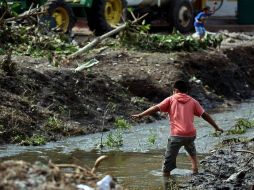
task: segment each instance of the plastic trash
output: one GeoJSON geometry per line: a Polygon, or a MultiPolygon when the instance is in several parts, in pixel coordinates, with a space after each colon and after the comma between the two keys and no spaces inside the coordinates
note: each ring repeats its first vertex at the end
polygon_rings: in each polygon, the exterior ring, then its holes
{"type": "Polygon", "coordinates": [[[113,180],[113,179],[110,175],[106,175],[103,179],[97,182],[98,190],[110,190],[110,185],[113,180]]]}
{"type": "Polygon", "coordinates": [[[79,184],[78,186],[77,184],[77,188],[80,190],[93,190],[95,189],[83,184],[79,184]]]}

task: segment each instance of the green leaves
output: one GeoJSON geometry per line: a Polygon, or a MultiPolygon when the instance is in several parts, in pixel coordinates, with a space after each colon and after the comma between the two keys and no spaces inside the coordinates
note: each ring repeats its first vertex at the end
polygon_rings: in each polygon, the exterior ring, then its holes
{"type": "Polygon", "coordinates": [[[235,124],[227,133],[228,135],[235,134],[241,134],[245,133],[248,128],[250,128],[254,127],[254,121],[248,120],[249,119],[240,118],[239,120],[238,118],[235,124]]]}
{"type": "Polygon", "coordinates": [[[144,24],[133,27],[127,27],[127,30],[122,34],[121,39],[121,43],[123,46],[150,51],[162,52],[177,51],[190,51],[188,52],[196,51],[210,47],[216,48],[221,45],[222,40],[222,36],[212,35],[208,34],[206,38],[202,41],[193,37],[189,35],[184,35],[178,32],[174,32],[170,35],[158,34],[151,34],[147,33],[150,28],[144,24]]]}
{"type": "Polygon", "coordinates": [[[130,129],[132,127],[125,119],[121,118],[117,118],[115,121],[115,123],[114,123],[117,128],[122,129],[130,129]]]}
{"type": "Polygon", "coordinates": [[[104,144],[109,147],[112,148],[118,148],[122,146],[123,144],[123,134],[126,129],[130,129],[132,127],[125,119],[121,118],[117,118],[114,123],[117,128],[114,132],[109,132],[109,134],[107,136],[106,140],[104,144]]]}
{"type": "Polygon", "coordinates": [[[107,138],[105,142],[105,145],[111,148],[115,148],[114,147],[118,148],[122,146],[123,144],[123,138],[122,134],[118,129],[115,133],[111,132],[107,135],[107,138]]]}
{"type": "Polygon", "coordinates": [[[0,44],[4,44],[0,47],[1,49],[0,54],[7,52],[12,48],[13,50],[13,54],[24,55],[29,55],[35,57],[44,57],[50,52],[54,52],[55,54],[64,56],[75,52],[78,50],[78,46],[71,43],[67,40],[65,35],[51,32],[46,32],[34,25],[28,26],[21,25],[17,26],[10,26],[4,25],[0,30],[0,44]]]}

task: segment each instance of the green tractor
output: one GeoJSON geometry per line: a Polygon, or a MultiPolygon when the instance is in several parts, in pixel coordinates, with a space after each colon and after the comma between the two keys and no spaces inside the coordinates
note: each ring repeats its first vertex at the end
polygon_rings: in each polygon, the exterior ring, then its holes
{"type": "MultiPolygon", "coordinates": [[[[86,17],[90,28],[96,35],[100,35],[111,30],[117,26],[124,18],[127,5],[125,0],[18,0],[7,1],[10,6],[14,5],[15,12],[21,13],[29,9],[29,8],[33,2],[35,6],[37,5],[42,6],[43,10],[45,10],[47,14],[40,19],[44,20],[49,21],[51,27],[58,27],[62,29],[66,33],[70,32],[74,25],[77,17],[86,17]]],[[[3,0],[0,0],[0,4],[4,2],[3,0]]]]}

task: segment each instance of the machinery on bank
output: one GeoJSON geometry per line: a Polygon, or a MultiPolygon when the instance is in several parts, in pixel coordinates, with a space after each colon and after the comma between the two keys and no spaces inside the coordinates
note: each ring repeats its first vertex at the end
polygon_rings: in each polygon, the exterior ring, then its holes
{"type": "MultiPolygon", "coordinates": [[[[160,20],[167,24],[171,28],[175,27],[179,31],[183,33],[189,32],[192,29],[195,12],[195,10],[201,9],[205,4],[206,0],[0,0],[0,8],[2,3],[7,2],[11,5],[15,5],[15,12],[21,13],[29,9],[32,3],[36,6],[37,5],[41,6],[47,11],[47,16],[42,17],[42,19],[48,21],[52,27],[59,27],[65,32],[70,32],[75,23],[77,17],[78,18],[83,17],[87,19],[89,28],[97,35],[100,35],[111,30],[126,19],[127,15],[127,8],[131,8],[135,15],[141,15],[146,13],[150,13],[146,18],[147,23],[151,23],[155,20],[160,20]]],[[[223,3],[223,0],[219,1],[223,3]]]]}
{"type": "MultiPolygon", "coordinates": [[[[102,34],[109,31],[118,24],[122,21],[123,15],[124,10],[126,10],[127,5],[125,0],[10,0],[0,0],[0,6],[7,2],[17,13],[21,13],[29,9],[33,2],[34,7],[38,5],[42,7],[46,12],[46,16],[42,16],[42,20],[45,20],[49,22],[51,27],[58,27],[62,29],[66,33],[70,32],[76,21],[76,17],[83,17],[87,19],[89,27],[93,31],[98,35],[102,34]]],[[[3,10],[0,12],[4,12],[3,10]]]]}

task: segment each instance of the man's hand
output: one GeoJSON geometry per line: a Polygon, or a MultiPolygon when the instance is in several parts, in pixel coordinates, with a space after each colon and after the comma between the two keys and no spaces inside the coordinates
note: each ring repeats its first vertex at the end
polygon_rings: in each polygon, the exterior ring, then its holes
{"type": "Polygon", "coordinates": [[[136,115],[131,115],[131,118],[135,120],[139,120],[143,117],[142,116],[141,114],[134,114],[136,115]]]}
{"type": "Polygon", "coordinates": [[[136,120],[139,119],[143,118],[145,116],[151,115],[160,110],[158,106],[153,106],[149,108],[148,109],[141,113],[132,115],[131,118],[136,120]]]}
{"type": "Polygon", "coordinates": [[[217,131],[219,131],[223,133],[225,131],[223,129],[218,127],[216,130],[217,131]]]}

